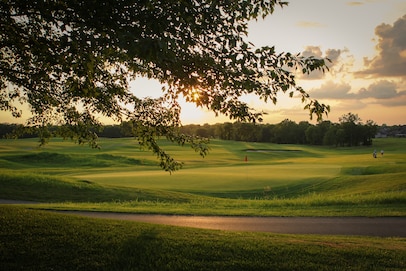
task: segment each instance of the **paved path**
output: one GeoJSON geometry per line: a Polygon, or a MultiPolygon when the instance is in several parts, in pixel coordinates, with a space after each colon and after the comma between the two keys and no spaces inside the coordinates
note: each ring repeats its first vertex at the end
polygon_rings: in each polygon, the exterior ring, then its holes
{"type": "MultiPolygon", "coordinates": [[[[336,235],[357,235],[387,237],[406,237],[406,217],[377,217],[373,218],[363,217],[235,217],[213,216],[189,216],[167,215],[149,215],[100,212],[68,211],[57,211],[60,213],[72,214],[89,217],[109,219],[137,221],[142,222],[179,226],[198,228],[237,231],[266,232],[293,234],[313,234],[336,235]]],[[[0,204],[32,204],[36,202],[25,201],[3,200],[0,199],[0,204]]]]}
{"type": "Polygon", "coordinates": [[[138,221],[142,222],[198,228],[237,231],[265,232],[295,234],[313,234],[336,235],[358,235],[369,236],[392,237],[406,237],[406,217],[378,217],[374,218],[360,217],[234,217],[212,216],[188,216],[166,215],[148,215],[96,212],[63,211],[66,213],[97,218],[138,221]]]}

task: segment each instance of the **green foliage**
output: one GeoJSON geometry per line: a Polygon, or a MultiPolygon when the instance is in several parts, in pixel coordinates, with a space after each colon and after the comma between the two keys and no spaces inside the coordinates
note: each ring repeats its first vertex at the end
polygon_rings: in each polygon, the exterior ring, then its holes
{"type": "MultiPolygon", "coordinates": [[[[327,71],[326,60],[287,52],[277,53],[274,47],[257,47],[246,40],[248,21],[270,15],[277,6],[286,6],[287,2],[278,0],[230,1],[144,1],[132,0],[24,1],[7,0],[0,3],[0,110],[10,111],[16,118],[22,115],[20,103],[29,106],[33,115],[26,124],[38,128],[42,144],[51,136],[62,136],[80,143],[89,142],[92,147],[97,147],[95,130],[100,127],[99,115],[119,121],[128,120],[147,127],[135,134],[141,142],[150,141],[149,147],[161,160],[161,166],[170,172],[180,166],[157,147],[149,133],[157,127],[165,134],[179,126],[180,109],[177,99],[182,96],[199,106],[241,121],[260,122],[262,114],[254,111],[239,98],[247,94],[253,94],[266,101],[276,102],[278,92],[289,92],[291,97],[298,94],[311,114],[320,119],[331,108],[312,99],[295,81],[295,72],[308,73],[316,70],[327,71]],[[156,79],[164,85],[162,98],[140,100],[129,90],[129,80],[138,76],[156,79]],[[58,125],[59,129],[50,133],[49,124],[58,125]]],[[[175,141],[180,137],[169,137],[175,141]]]]}
{"type": "Polygon", "coordinates": [[[367,146],[372,145],[372,140],[377,133],[378,127],[373,121],[369,120],[365,124],[359,121],[357,123],[351,122],[347,122],[342,119],[340,123],[333,123],[330,121],[321,121],[314,125],[306,121],[302,121],[297,123],[288,119],[286,119],[276,124],[264,124],[241,122],[217,124],[212,125],[206,124],[202,126],[198,125],[187,125],[181,128],[184,133],[192,135],[204,134],[208,137],[216,138],[226,140],[231,140],[251,142],[269,142],[281,144],[305,144],[316,145],[339,146],[356,146],[363,145],[367,146]]]}

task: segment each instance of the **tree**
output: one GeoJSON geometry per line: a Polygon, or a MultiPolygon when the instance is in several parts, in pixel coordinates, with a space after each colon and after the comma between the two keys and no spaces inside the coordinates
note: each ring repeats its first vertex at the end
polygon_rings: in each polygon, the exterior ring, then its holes
{"type": "Polygon", "coordinates": [[[297,129],[297,125],[295,122],[288,119],[286,119],[281,122],[275,126],[274,130],[274,139],[276,143],[281,144],[292,144],[297,143],[297,135],[298,137],[297,129]]]}
{"type": "Polygon", "coordinates": [[[336,124],[330,123],[330,124],[327,131],[325,133],[323,139],[323,145],[334,145],[337,147],[339,143],[339,141],[337,137],[338,129],[338,125],[336,124]]]}
{"type": "Polygon", "coordinates": [[[319,120],[330,108],[314,100],[295,82],[295,72],[309,73],[315,70],[327,70],[326,60],[284,52],[280,53],[268,46],[258,48],[246,40],[248,21],[269,15],[277,6],[284,7],[288,3],[278,0],[228,0],[220,1],[208,0],[198,1],[188,0],[172,1],[150,0],[67,0],[63,1],[45,0],[41,1],[5,0],[0,2],[0,110],[10,111],[13,116],[20,117],[22,113],[20,103],[28,105],[33,116],[28,119],[27,125],[40,129],[42,142],[52,134],[47,131],[49,124],[57,124],[60,128],[53,135],[61,135],[81,143],[88,142],[95,147],[97,138],[94,127],[100,125],[99,116],[105,116],[118,121],[131,121],[134,135],[142,145],[152,150],[161,159],[161,165],[165,170],[172,171],[182,166],[161,149],[156,139],[162,135],[179,144],[188,143],[203,156],[207,153],[206,143],[179,133],[181,108],[177,102],[178,95],[182,95],[198,106],[207,108],[218,114],[224,114],[235,120],[255,122],[261,120],[261,112],[256,112],[239,98],[243,95],[252,93],[267,101],[277,102],[276,95],[280,92],[288,92],[291,97],[298,93],[311,116],[316,115],[319,120]],[[140,99],[129,91],[129,80],[139,76],[144,76],[158,80],[164,85],[162,98],[157,99],[140,99]]]}
{"type": "Polygon", "coordinates": [[[344,132],[344,141],[350,146],[362,144],[365,145],[372,145],[372,138],[374,138],[378,130],[377,125],[374,121],[368,120],[364,126],[361,120],[357,114],[348,113],[344,115],[339,119],[341,124],[342,129],[344,132]]]}
{"type": "Polygon", "coordinates": [[[372,145],[372,138],[374,138],[378,131],[378,126],[375,122],[371,120],[367,120],[366,124],[363,127],[363,145],[372,145]]]}
{"type": "Polygon", "coordinates": [[[344,132],[344,142],[345,142],[350,146],[355,146],[359,144],[361,136],[361,128],[360,128],[362,125],[361,120],[358,114],[354,114],[350,112],[351,113],[345,114],[339,118],[339,121],[344,132]]]}
{"type": "Polygon", "coordinates": [[[308,144],[315,145],[319,145],[321,141],[321,135],[319,127],[312,125],[307,128],[305,133],[306,137],[306,141],[310,143],[308,144]]]}
{"type": "Polygon", "coordinates": [[[296,139],[296,144],[305,144],[307,143],[306,136],[306,130],[312,125],[307,121],[300,121],[298,125],[297,124],[296,134],[297,132],[296,139]]]}

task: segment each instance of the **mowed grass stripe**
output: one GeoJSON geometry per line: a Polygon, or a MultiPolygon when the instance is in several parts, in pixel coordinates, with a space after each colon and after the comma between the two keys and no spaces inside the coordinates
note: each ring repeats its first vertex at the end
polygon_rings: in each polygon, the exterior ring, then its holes
{"type": "Polygon", "coordinates": [[[170,175],[167,173],[159,171],[128,171],[116,172],[112,171],[100,173],[94,172],[74,176],[77,178],[91,180],[100,184],[114,184],[122,186],[132,187],[153,188],[181,191],[200,191],[213,192],[221,190],[230,191],[259,189],[268,186],[272,187],[290,184],[311,178],[331,178],[337,175],[341,171],[338,165],[291,164],[273,165],[254,165],[244,164],[239,166],[221,167],[210,168],[210,167],[201,168],[183,169],[170,175]]]}

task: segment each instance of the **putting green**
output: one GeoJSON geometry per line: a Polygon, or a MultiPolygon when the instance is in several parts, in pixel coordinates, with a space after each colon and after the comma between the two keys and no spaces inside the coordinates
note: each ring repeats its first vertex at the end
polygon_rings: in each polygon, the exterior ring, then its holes
{"type": "Polygon", "coordinates": [[[298,164],[256,165],[251,165],[248,163],[236,166],[218,167],[211,167],[183,169],[170,175],[169,173],[160,171],[120,171],[92,172],[85,174],[72,175],[76,178],[88,180],[98,183],[131,187],[160,189],[180,191],[199,191],[214,192],[220,189],[228,191],[263,189],[264,187],[285,185],[290,182],[296,182],[311,178],[317,179],[322,178],[331,178],[337,175],[341,170],[341,166],[337,165],[298,164]]]}

